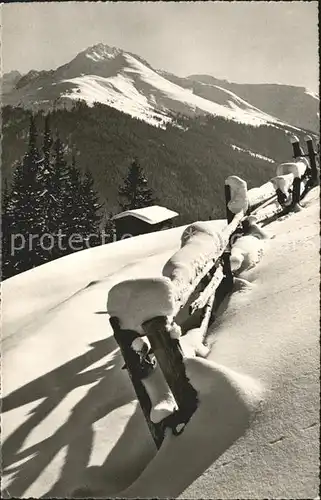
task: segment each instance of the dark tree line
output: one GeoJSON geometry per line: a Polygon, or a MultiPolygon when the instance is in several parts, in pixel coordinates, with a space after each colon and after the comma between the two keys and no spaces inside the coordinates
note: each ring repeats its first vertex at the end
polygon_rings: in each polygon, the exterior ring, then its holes
{"type": "MultiPolygon", "coordinates": [[[[88,169],[82,176],[76,165],[75,153],[70,161],[67,160],[66,147],[57,133],[53,135],[50,126],[50,113],[45,118],[41,143],[41,147],[37,147],[40,140],[33,115],[30,119],[29,136],[27,150],[22,159],[14,165],[11,185],[5,184],[2,197],[2,279],[6,279],[19,273],[76,251],[112,241],[114,232],[112,213],[103,221],[102,206],[94,186],[93,176],[88,169]]],[[[119,190],[121,210],[141,208],[154,204],[153,192],[147,187],[147,181],[136,157],[129,168],[128,174],[119,190]]]]}
{"type": "MultiPolygon", "coordinates": [[[[161,204],[179,213],[176,223],[181,225],[198,220],[206,220],[210,216],[215,219],[225,217],[224,183],[227,175],[237,175],[249,182],[249,187],[261,185],[275,175],[275,165],[241,151],[235,150],[230,145],[234,145],[269,157],[280,163],[286,161],[292,154],[291,144],[284,130],[268,126],[252,127],[218,117],[204,116],[199,118],[175,117],[181,128],[170,125],[164,130],[133,118],[115,109],[102,104],[95,104],[90,108],[83,102],[76,102],[70,111],[57,108],[50,113],[52,129],[58,129],[63,142],[74,145],[77,150],[77,166],[82,172],[89,168],[93,175],[96,187],[107,212],[119,212],[119,198],[118,189],[126,175],[131,159],[138,156],[150,186],[161,204]]],[[[25,152],[25,138],[29,125],[29,117],[25,109],[8,107],[3,107],[3,177],[11,179],[12,164],[25,152]]],[[[44,129],[44,113],[40,111],[35,114],[36,123],[39,130],[44,129]]]]}

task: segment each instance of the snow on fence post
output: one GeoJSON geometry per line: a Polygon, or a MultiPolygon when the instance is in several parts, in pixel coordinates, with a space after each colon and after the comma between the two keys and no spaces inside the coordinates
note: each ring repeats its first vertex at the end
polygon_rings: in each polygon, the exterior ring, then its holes
{"type": "Polygon", "coordinates": [[[278,175],[270,180],[273,184],[276,191],[277,199],[280,206],[284,208],[289,205],[291,197],[290,192],[293,186],[294,176],[293,172],[282,175],[278,175]]]}
{"type": "Polygon", "coordinates": [[[305,136],[306,146],[307,144],[308,156],[310,165],[311,173],[311,182],[312,186],[316,185],[318,181],[318,172],[316,162],[316,152],[314,151],[314,147],[313,142],[311,136],[305,136]]]}
{"type": "Polygon", "coordinates": [[[289,204],[289,209],[299,209],[298,204],[301,198],[301,196],[304,192],[307,175],[307,170],[309,166],[309,163],[306,158],[302,157],[296,160],[297,161],[280,164],[277,168],[277,176],[282,176],[285,178],[289,174],[293,174],[292,195],[292,201],[290,205],[289,204]]]}
{"type": "Polygon", "coordinates": [[[299,138],[298,137],[294,135],[291,139],[291,142],[293,150],[293,156],[295,159],[300,157],[304,154],[300,146],[299,138]]]}
{"type": "Polygon", "coordinates": [[[165,425],[164,420],[158,421],[152,420],[153,393],[158,390],[156,381],[158,368],[156,359],[150,348],[150,342],[144,336],[142,324],[146,321],[161,314],[167,316],[172,314],[174,302],[171,280],[161,277],[146,279],[133,279],[124,281],[114,285],[108,293],[107,310],[110,316],[110,322],[113,329],[115,339],[119,345],[127,370],[151,433],[157,447],[161,445],[164,435],[165,425]]]}
{"type": "MultiPolygon", "coordinates": [[[[237,176],[229,176],[225,181],[225,195],[226,205],[227,221],[229,225],[232,222],[236,214],[243,212],[244,215],[247,211],[249,205],[248,201],[247,188],[247,183],[237,176]]],[[[233,286],[233,277],[230,262],[230,250],[226,249],[222,255],[223,267],[226,278],[225,282],[228,290],[233,286]]]]}
{"type": "Polygon", "coordinates": [[[228,224],[232,221],[235,215],[239,213],[243,210],[244,214],[245,214],[248,208],[247,183],[243,180],[237,176],[231,176],[227,177],[225,181],[225,194],[226,206],[227,220],[228,224]]]}

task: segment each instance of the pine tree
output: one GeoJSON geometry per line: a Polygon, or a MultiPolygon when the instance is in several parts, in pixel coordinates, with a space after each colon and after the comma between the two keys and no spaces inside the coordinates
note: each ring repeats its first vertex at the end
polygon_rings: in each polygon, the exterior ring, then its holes
{"type": "Polygon", "coordinates": [[[10,221],[10,236],[21,244],[22,248],[15,251],[11,258],[11,263],[14,274],[34,267],[42,263],[43,259],[43,252],[39,240],[43,225],[43,217],[39,200],[43,190],[38,177],[38,171],[43,162],[37,146],[37,132],[33,116],[30,119],[29,140],[28,149],[23,159],[17,166],[14,172],[13,176],[11,196],[7,206],[7,216],[10,221]]]}
{"type": "Polygon", "coordinates": [[[9,207],[10,197],[10,193],[7,181],[5,181],[5,184],[1,202],[1,243],[1,263],[2,267],[1,272],[1,279],[3,280],[9,277],[13,274],[11,259],[11,225],[12,219],[10,215],[9,207]]]}
{"type": "Polygon", "coordinates": [[[52,201],[48,226],[49,228],[49,232],[56,238],[60,235],[61,246],[57,246],[53,249],[52,258],[57,258],[70,253],[70,249],[68,247],[68,239],[72,233],[72,215],[70,212],[70,199],[71,197],[69,181],[69,173],[67,164],[64,153],[64,146],[58,134],[53,146],[52,172],[50,176],[50,191],[49,191],[52,201]]]}
{"type": "Polygon", "coordinates": [[[147,187],[147,180],[137,158],[135,158],[131,163],[127,177],[125,178],[123,186],[119,187],[118,194],[127,201],[121,202],[119,203],[123,211],[132,209],[143,208],[154,204],[155,202],[152,190],[147,187]]]}
{"type": "Polygon", "coordinates": [[[53,142],[53,140],[50,128],[50,114],[48,113],[45,118],[45,122],[44,135],[43,144],[44,164],[44,168],[49,170],[50,166],[50,161],[53,142]]]}
{"type": "Polygon", "coordinates": [[[116,229],[114,220],[112,219],[114,214],[111,212],[110,211],[108,215],[105,219],[104,228],[106,238],[105,243],[109,243],[115,241],[115,235],[116,229]]]}
{"type": "MultiPolygon", "coordinates": [[[[55,213],[56,201],[51,192],[54,174],[54,168],[52,162],[52,155],[53,139],[50,128],[50,115],[47,113],[45,120],[45,126],[43,140],[43,155],[44,159],[41,167],[38,172],[38,178],[43,188],[40,199],[41,208],[43,216],[43,224],[42,231],[43,233],[50,232],[53,228],[53,221],[55,218],[55,213]]],[[[51,256],[49,252],[48,259],[51,260],[51,256]]]]}
{"type": "MultiPolygon", "coordinates": [[[[82,218],[84,226],[84,232],[87,237],[91,234],[97,234],[98,236],[102,216],[100,212],[101,206],[99,202],[99,198],[94,188],[94,181],[91,172],[86,171],[82,182],[81,189],[82,196],[81,201],[82,218]]],[[[96,239],[91,242],[95,245],[100,243],[99,239],[96,239]]]]}
{"type": "Polygon", "coordinates": [[[84,234],[86,225],[85,220],[85,215],[82,208],[83,200],[83,189],[81,177],[79,170],[76,166],[75,155],[73,154],[71,166],[68,166],[68,174],[66,182],[66,207],[69,214],[69,222],[72,226],[73,232],[82,235],[84,234]]]}

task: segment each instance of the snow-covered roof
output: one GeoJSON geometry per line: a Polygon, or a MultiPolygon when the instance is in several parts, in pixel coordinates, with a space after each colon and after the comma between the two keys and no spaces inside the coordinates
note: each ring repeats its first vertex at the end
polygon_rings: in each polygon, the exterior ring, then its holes
{"type": "Polygon", "coordinates": [[[112,217],[113,221],[114,220],[126,217],[127,216],[132,216],[145,222],[152,225],[171,219],[179,215],[178,213],[161,206],[155,205],[139,209],[128,210],[120,213],[112,217]]]}

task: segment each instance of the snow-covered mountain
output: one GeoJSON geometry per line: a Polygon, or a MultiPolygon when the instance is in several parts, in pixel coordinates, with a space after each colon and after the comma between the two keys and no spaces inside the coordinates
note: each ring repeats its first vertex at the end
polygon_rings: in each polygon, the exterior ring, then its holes
{"type": "Polygon", "coordinates": [[[223,81],[217,80],[206,82],[192,78],[179,78],[166,72],[154,69],[144,60],[138,56],[122,50],[102,44],[97,44],[80,53],[69,63],[50,71],[31,71],[20,79],[12,90],[3,88],[3,104],[36,109],[69,106],[76,100],[84,100],[91,106],[95,101],[105,104],[153,125],[165,127],[173,118],[173,114],[182,113],[191,116],[208,113],[241,123],[253,125],[278,124],[280,118],[273,107],[274,114],[261,109],[257,98],[255,104],[226,86],[223,81]]]}

